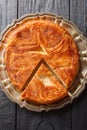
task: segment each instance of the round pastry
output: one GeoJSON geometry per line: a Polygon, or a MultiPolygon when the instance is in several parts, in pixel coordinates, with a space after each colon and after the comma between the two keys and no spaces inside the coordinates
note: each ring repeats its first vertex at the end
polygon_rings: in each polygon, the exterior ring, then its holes
{"type": "Polygon", "coordinates": [[[13,28],[6,33],[5,37],[3,42],[4,42],[6,46],[5,55],[5,60],[6,70],[7,74],[15,88],[16,90],[21,92],[21,94],[20,99],[28,101],[32,103],[41,104],[48,104],[53,103],[62,99],[67,95],[68,95],[68,88],[70,88],[74,82],[78,73],[79,67],[79,62],[78,49],[72,37],[69,33],[68,31],[67,31],[57,23],[53,23],[53,22],[49,20],[39,19],[33,19],[31,20],[26,20],[25,22],[21,22],[13,28]]]}

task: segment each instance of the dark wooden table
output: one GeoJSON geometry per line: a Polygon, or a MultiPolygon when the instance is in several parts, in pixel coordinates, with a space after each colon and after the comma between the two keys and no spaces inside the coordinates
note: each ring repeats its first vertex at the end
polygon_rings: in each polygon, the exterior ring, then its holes
{"type": "MultiPolygon", "coordinates": [[[[74,100],[75,101],[71,104],[60,110],[56,110],[47,112],[39,112],[41,113],[29,111],[24,108],[21,109],[17,104],[13,103],[6,97],[4,93],[0,90],[0,130],[87,130],[87,89],[85,89],[85,91],[80,95],[78,99],[74,100]]],[[[15,19],[19,18],[20,17],[25,14],[29,13],[44,12],[50,12],[55,13],[59,15],[63,15],[65,18],[69,19],[75,23],[84,34],[86,37],[87,33],[87,0],[0,0],[0,32],[10,23],[15,19]]]]}

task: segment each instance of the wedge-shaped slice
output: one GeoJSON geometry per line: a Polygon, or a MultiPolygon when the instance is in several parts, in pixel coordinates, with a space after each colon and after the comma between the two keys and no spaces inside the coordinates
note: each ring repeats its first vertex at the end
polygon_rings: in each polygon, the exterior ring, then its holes
{"type": "Polygon", "coordinates": [[[78,72],[80,64],[79,66],[79,63],[78,50],[72,38],[66,34],[65,34],[63,38],[62,38],[60,43],[57,45],[56,45],[54,50],[52,50],[52,52],[47,60],[47,56],[46,59],[45,59],[47,63],[48,63],[58,76],[59,78],[62,82],[66,88],[70,87],[73,83],[74,82],[78,72]]]}
{"type": "Polygon", "coordinates": [[[20,98],[23,100],[26,100],[33,103],[42,104],[48,104],[52,103],[56,101],[58,101],[65,97],[67,94],[68,96],[67,91],[64,87],[52,72],[46,65],[42,63],[39,67],[37,71],[28,84],[28,85],[22,93],[20,98]]]}
{"type": "Polygon", "coordinates": [[[60,67],[62,68],[56,68],[55,71],[57,72],[58,76],[64,85],[67,89],[75,82],[76,74],[77,72],[78,74],[78,70],[79,68],[76,70],[75,71],[73,67],[69,68],[64,68],[60,67]]]}

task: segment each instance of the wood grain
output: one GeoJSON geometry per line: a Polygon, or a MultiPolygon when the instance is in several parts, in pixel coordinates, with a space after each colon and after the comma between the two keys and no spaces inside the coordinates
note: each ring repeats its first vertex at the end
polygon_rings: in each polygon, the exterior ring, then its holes
{"type": "MultiPolygon", "coordinates": [[[[72,105],[72,130],[86,130],[87,128],[87,89],[85,89],[85,90],[80,96],[80,97],[75,100],[72,105]]],[[[86,36],[87,31],[86,33],[87,28],[86,23],[87,25],[87,18],[86,20],[87,16],[87,0],[71,0],[70,3],[70,20],[72,20],[79,28],[86,36]]]]}
{"type": "MultiPolygon", "coordinates": [[[[15,130],[15,104],[10,101],[9,100],[4,93],[4,91],[3,93],[0,89],[0,130],[15,130]]],[[[9,24],[16,18],[17,12],[16,10],[17,4],[16,0],[8,0],[10,1],[4,0],[0,0],[0,32],[9,24]]]]}
{"type": "Polygon", "coordinates": [[[70,20],[77,25],[80,30],[85,34],[86,31],[85,24],[86,19],[85,14],[86,16],[85,12],[87,9],[85,6],[86,3],[84,2],[87,2],[87,0],[70,0],[70,20]]]}
{"type": "MultiPolygon", "coordinates": [[[[52,130],[52,129],[56,130],[71,130],[71,110],[70,106],[68,109],[58,111],[44,112],[39,113],[33,112],[28,112],[27,110],[23,109],[19,109],[19,106],[17,109],[17,130],[21,129],[22,130],[26,129],[26,130],[30,129],[28,130],[49,130],[47,129],[52,130]]],[[[69,19],[69,0],[24,0],[26,1],[22,0],[19,0],[18,3],[18,17],[20,17],[25,14],[31,13],[42,12],[46,12],[55,13],[59,15],[63,15],[65,18],[69,19]]]]}
{"type": "Polygon", "coordinates": [[[18,16],[21,17],[23,15],[29,13],[27,14],[32,13],[36,13],[41,12],[42,13],[46,12],[53,13],[64,16],[65,18],[69,18],[69,0],[18,0],[18,16]]]}
{"type": "MultiPolygon", "coordinates": [[[[1,90],[0,91],[0,130],[87,130],[87,86],[85,90],[72,104],[71,104],[60,110],[56,110],[47,112],[41,112],[41,113],[29,111],[24,108],[21,108],[10,101],[9,100],[1,90]]],[[[0,0],[0,32],[9,24],[15,19],[18,17],[18,18],[28,13],[47,12],[54,13],[59,15],[63,15],[65,18],[69,19],[76,24],[81,31],[87,36],[87,0],[0,0]]]]}

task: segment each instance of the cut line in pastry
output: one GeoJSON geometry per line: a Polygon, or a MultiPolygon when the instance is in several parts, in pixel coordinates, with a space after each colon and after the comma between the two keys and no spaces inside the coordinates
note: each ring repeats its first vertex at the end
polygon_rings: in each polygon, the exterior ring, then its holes
{"type": "Polygon", "coordinates": [[[63,82],[59,77],[52,69],[46,62],[43,58],[37,65],[30,75],[29,76],[22,88],[25,89],[28,84],[34,76],[40,67],[42,63],[43,64],[50,70],[50,71],[61,84],[65,87],[66,87],[63,82]]]}
{"type": "Polygon", "coordinates": [[[38,64],[31,75],[28,79],[23,88],[25,87],[24,91],[22,91],[20,98],[22,100],[30,101],[31,102],[32,100],[32,103],[45,104],[49,104],[54,102],[54,100],[57,101],[57,100],[61,100],[62,98],[63,97],[67,95],[69,95],[66,88],[63,85],[57,76],[44,60],[42,59],[38,64]]]}

